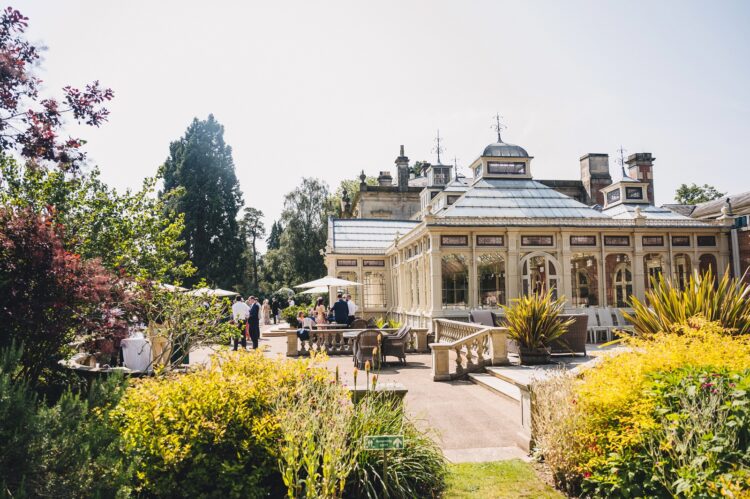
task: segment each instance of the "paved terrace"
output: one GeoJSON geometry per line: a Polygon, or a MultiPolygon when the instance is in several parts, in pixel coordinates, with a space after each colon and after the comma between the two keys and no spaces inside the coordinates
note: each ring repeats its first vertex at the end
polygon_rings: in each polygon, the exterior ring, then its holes
{"type": "MultiPolygon", "coordinates": [[[[444,382],[434,382],[431,376],[431,354],[407,354],[407,366],[392,362],[384,366],[378,374],[378,383],[401,383],[408,391],[405,400],[407,411],[423,429],[427,429],[442,448],[446,457],[453,462],[482,462],[517,458],[526,459],[526,455],[516,444],[516,435],[520,427],[520,410],[517,402],[492,392],[467,380],[444,382]]],[[[345,384],[354,386],[352,356],[330,356],[327,365],[333,372],[338,365],[340,377],[345,384]]],[[[286,357],[286,337],[268,337],[261,334],[260,346],[266,355],[286,357]]],[[[207,362],[214,350],[206,348],[191,354],[191,363],[198,364],[207,362]]],[[[359,371],[358,386],[364,387],[364,371],[359,371]]],[[[279,326],[262,326],[262,333],[268,332],[279,326]]],[[[527,373],[529,368],[517,368],[527,373]]]]}

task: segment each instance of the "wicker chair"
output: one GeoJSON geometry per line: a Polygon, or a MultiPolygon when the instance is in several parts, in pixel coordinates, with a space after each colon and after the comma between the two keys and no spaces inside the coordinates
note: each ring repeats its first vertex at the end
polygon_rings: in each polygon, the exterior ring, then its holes
{"type": "Polygon", "coordinates": [[[469,320],[473,323],[478,324],[489,327],[495,327],[497,324],[497,318],[494,312],[487,310],[472,310],[469,315],[469,320]]]}
{"type": "Polygon", "coordinates": [[[401,363],[406,363],[406,348],[408,343],[409,335],[411,330],[411,326],[402,326],[395,334],[384,337],[382,344],[382,357],[384,362],[387,356],[393,356],[398,358],[401,363]]]}
{"type": "Polygon", "coordinates": [[[552,354],[570,354],[583,353],[584,357],[586,354],[586,347],[588,320],[588,314],[562,314],[558,317],[563,321],[573,318],[574,322],[569,326],[568,331],[559,338],[551,342],[549,346],[552,354]]]}
{"type": "Polygon", "coordinates": [[[355,318],[349,326],[350,329],[366,329],[371,326],[368,325],[368,321],[362,318],[355,318]]]}
{"type": "Polygon", "coordinates": [[[356,338],[354,345],[354,360],[355,366],[359,369],[364,368],[365,362],[369,360],[373,362],[373,355],[374,351],[378,346],[378,338],[381,334],[381,331],[369,329],[362,332],[356,338]]]}

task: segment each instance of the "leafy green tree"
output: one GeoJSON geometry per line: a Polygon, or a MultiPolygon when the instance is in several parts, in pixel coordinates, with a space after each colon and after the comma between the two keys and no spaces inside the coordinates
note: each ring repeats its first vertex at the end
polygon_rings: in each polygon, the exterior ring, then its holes
{"type": "Polygon", "coordinates": [[[237,217],[242,204],[242,194],[236,177],[231,147],[224,142],[224,127],[216,121],[213,115],[209,115],[207,120],[194,119],[183,137],[171,143],[169,156],[162,168],[164,179],[164,196],[173,195],[167,204],[177,212],[184,214],[184,227],[182,238],[185,242],[188,257],[197,269],[194,280],[204,279],[220,287],[231,288],[238,283],[242,268],[242,244],[237,217]]]}
{"type": "Polygon", "coordinates": [[[323,258],[321,251],[325,248],[327,236],[327,224],[328,216],[333,213],[333,209],[328,187],[326,183],[320,180],[312,178],[303,178],[301,185],[285,196],[284,207],[281,215],[284,228],[281,238],[280,250],[290,273],[287,277],[291,284],[307,281],[321,277],[325,272],[323,258]]]}
{"type": "Polygon", "coordinates": [[[694,183],[689,186],[686,184],[681,184],[676,192],[675,199],[679,204],[693,205],[721,198],[727,194],[725,193],[719,192],[715,187],[705,183],[703,186],[699,186],[694,183]]]}
{"type": "Polygon", "coordinates": [[[243,217],[240,222],[241,235],[245,245],[244,255],[248,266],[248,270],[251,271],[250,288],[250,292],[257,292],[258,288],[258,273],[259,257],[256,246],[258,239],[265,237],[266,231],[263,219],[263,211],[250,207],[245,208],[243,217]]]}
{"type": "Polygon", "coordinates": [[[280,246],[280,241],[281,235],[283,228],[280,221],[274,221],[271,228],[270,234],[267,240],[267,247],[269,250],[278,249],[280,246]]]}
{"type": "Polygon", "coordinates": [[[8,156],[0,156],[0,204],[30,210],[36,213],[50,216],[64,229],[62,232],[65,248],[87,259],[99,259],[106,268],[130,276],[161,280],[179,280],[192,274],[194,269],[186,257],[180,237],[183,227],[182,215],[166,210],[165,199],[157,199],[155,187],[159,178],[146,178],[140,191],[125,190],[124,194],[108,187],[99,177],[99,170],[95,168],[89,172],[70,172],[42,167],[31,161],[23,165],[8,156]]]}
{"type": "MultiPolygon", "coordinates": [[[[355,206],[360,190],[361,179],[357,178],[355,179],[346,179],[341,181],[336,191],[332,194],[330,202],[333,210],[332,215],[340,218],[348,214],[343,213],[342,202],[345,190],[351,202],[351,206],[355,206]]],[[[377,177],[367,176],[365,180],[365,183],[370,186],[374,186],[378,185],[377,177]]]]}

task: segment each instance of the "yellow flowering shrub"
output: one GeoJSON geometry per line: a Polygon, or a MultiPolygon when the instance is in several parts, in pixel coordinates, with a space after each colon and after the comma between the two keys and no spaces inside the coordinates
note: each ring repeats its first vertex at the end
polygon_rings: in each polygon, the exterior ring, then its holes
{"type": "Polygon", "coordinates": [[[316,359],[291,361],[270,359],[259,353],[234,353],[218,355],[212,367],[187,374],[141,380],[128,390],[113,416],[121,432],[124,450],[132,459],[140,492],[145,495],[194,497],[258,497],[284,492],[278,473],[278,441],[281,436],[278,422],[273,412],[274,403],[286,392],[292,393],[300,383],[320,381],[330,382],[330,375],[316,359]]]}
{"type": "MultiPolygon", "coordinates": [[[[561,375],[535,386],[535,427],[538,449],[553,469],[559,486],[573,493],[577,492],[583,481],[594,474],[600,482],[608,476],[615,476],[606,494],[614,494],[617,489],[617,475],[627,465],[637,469],[638,463],[631,463],[637,453],[642,451],[645,441],[665,424],[661,414],[664,395],[654,393],[654,381],[675,372],[696,369],[709,372],[742,373],[750,367],[750,336],[731,336],[716,322],[708,322],[700,318],[690,318],[685,325],[677,326],[669,334],[658,334],[622,340],[628,350],[604,358],[598,365],[584,370],[577,378],[561,375]]],[[[622,495],[633,495],[632,491],[621,491],[622,495]]]]}

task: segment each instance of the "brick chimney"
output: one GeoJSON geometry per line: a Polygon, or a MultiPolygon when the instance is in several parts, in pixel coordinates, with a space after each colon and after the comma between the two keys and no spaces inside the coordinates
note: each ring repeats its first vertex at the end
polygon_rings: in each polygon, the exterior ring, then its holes
{"type": "Polygon", "coordinates": [[[389,171],[381,171],[377,179],[380,186],[390,186],[393,184],[393,180],[391,175],[389,171]]]}
{"type": "Polygon", "coordinates": [[[404,192],[408,190],[408,183],[410,175],[409,158],[405,156],[404,150],[404,146],[402,144],[400,147],[400,155],[396,158],[395,163],[397,166],[398,172],[397,170],[398,185],[399,191],[404,192]]]}
{"type": "Polygon", "coordinates": [[[636,153],[630,155],[625,163],[628,165],[628,175],[632,178],[642,182],[647,182],[648,184],[647,190],[648,200],[650,204],[655,204],[654,191],[653,168],[653,162],[655,159],[651,153],[636,153]]]}
{"type": "Polygon", "coordinates": [[[604,198],[601,189],[611,184],[612,180],[609,169],[609,163],[608,154],[594,153],[588,153],[580,158],[580,165],[581,179],[584,188],[587,194],[587,204],[592,205],[597,204],[604,207],[604,198]]]}

